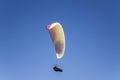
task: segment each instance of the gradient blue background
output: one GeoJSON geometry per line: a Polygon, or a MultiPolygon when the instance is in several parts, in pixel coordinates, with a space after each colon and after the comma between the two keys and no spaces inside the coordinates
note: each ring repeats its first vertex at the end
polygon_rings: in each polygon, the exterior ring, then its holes
{"type": "Polygon", "coordinates": [[[120,0],[0,0],[0,80],[120,80],[120,0]],[[64,29],[66,38],[66,49],[65,53],[64,58],[59,61],[58,64],[64,71],[63,73],[57,73],[52,70],[52,67],[56,64],[56,60],[55,51],[51,40],[48,32],[46,29],[46,25],[56,21],[61,23],[64,29]]]}

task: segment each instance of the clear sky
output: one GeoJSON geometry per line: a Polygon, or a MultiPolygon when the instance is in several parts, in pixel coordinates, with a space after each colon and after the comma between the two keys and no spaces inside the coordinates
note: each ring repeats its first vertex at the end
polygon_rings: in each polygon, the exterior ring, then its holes
{"type": "Polygon", "coordinates": [[[120,0],[0,0],[0,80],[120,80],[120,0]],[[65,72],[59,73],[54,72],[52,68],[56,63],[56,57],[54,48],[48,32],[46,29],[46,25],[56,21],[61,23],[64,29],[66,38],[66,48],[64,57],[60,60],[58,64],[65,72]]]}

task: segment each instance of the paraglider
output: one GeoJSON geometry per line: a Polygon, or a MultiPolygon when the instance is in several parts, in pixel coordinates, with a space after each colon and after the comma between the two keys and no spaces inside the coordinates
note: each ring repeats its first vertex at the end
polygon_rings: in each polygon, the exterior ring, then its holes
{"type": "Polygon", "coordinates": [[[59,68],[56,66],[55,67],[54,65],[53,70],[57,72],[62,72],[63,70],[59,68]]]}
{"type": "MultiPolygon", "coordinates": [[[[47,25],[47,30],[48,30],[54,46],[55,47],[56,55],[57,60],[61,59],[64,55],[65,49],[65,38],[64,31],[61,24],[57,22],[53,23],[49,25],[47,25]]],[[[62,72],[62,69],[58,68],[57,65],[54,67],[53,68],[56,72],[60,71],[58,72],[62,72]]]]}

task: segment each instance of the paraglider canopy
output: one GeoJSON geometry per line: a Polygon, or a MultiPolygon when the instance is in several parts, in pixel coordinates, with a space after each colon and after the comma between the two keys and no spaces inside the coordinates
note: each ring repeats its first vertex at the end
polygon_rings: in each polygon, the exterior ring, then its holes
{"type": "Polygon", "coordinates": [[[65,37],[63,29],[61,24],[57,22],[56,22],[54,23],[53,23],[49,25],[47,25],[47,30],[48,30],[53,43],[55,48],[56,54],[57,59],[61,59],[63,57],[65,49],[65,37]]]}

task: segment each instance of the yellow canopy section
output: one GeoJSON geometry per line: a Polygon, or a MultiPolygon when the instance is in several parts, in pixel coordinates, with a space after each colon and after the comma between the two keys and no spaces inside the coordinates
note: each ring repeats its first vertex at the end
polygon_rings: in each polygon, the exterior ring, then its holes
{"type": "Polygon", "coordinates": [[[56,54],[57,59],[59,59],[63,57],[65,49],[65,37],[63,29],[61,24],[57,22],[53,23],[47,26],[47,30],[48,30],[53,43],[55,48],[56,54]]]}

